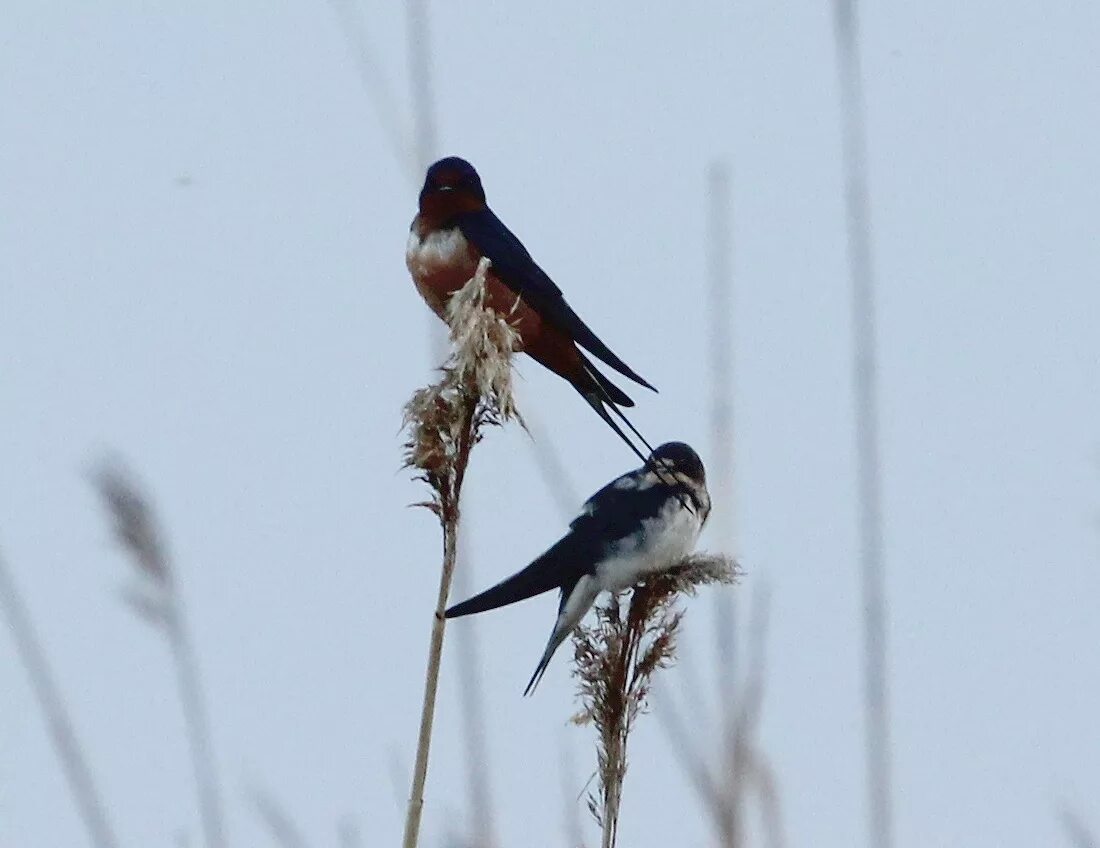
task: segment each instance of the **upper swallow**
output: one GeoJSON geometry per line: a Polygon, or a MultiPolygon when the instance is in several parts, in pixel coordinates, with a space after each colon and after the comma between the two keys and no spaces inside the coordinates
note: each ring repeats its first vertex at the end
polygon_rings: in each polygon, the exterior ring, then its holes
{"type": "Polygon", "coordinates": [[[557,647],[580,622],[601,591],[619,592],[675,565],[692,551],[711,507],[703,463],[694,450],[683,442],[670,442],[657,447],[643,466],[613,480],[588,499],[564,536],[525,568],[485,591],[446,610],[447,619],[481,612],[520,601],[554,588],[562,590],[558,612],[548,644],[523,694],[534,691],[557,647]]]}
{"type": "Polygon", "coordinates": [[[596,369],[581,347],[621,374],[648,389],[657,390],[609,349],[570,307],[557,285],[536,263],[521,242],[488,207],[479,175],[470,163],[456,156],[440,160],[429,168],[419,196],[419,210],[411,225],[405,260],[420,295],[440,318],[445,317],[447,300],[473,277],[481,256],[492,263],[487,278],[487,304],[506,317],[518,332],[520,348],[542,365],[567,380],[640,457],[645,459],[606,411],[609,406],[648,447],[641,435],[618,409],[635,405],[629,397],[596,369]]]}

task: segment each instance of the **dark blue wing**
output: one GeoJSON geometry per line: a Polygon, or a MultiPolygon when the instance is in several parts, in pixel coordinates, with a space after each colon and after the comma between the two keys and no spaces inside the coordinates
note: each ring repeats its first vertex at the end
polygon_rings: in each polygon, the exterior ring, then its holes
{"type": "Polygon", "coordinates": [[[494,274],[552,326],[565,333],[592,354],[623,375],[645,387],[653,389],[652,385],[635,372],[607,347],[577,315],[565,300],[560,289],[553,281],[535,262],[518,238],[487,207],[481,210],[460,213],[455,220],[466,239],[491,261],[494,274]]]}
{"type": "Polygon", "coordinates": [[[684,487],[661,480],[651,468],[643,467],[623,475],[600,489],[585,502],[582,513],[570,524],[572,535],[598,537],[609,543],[618,541],[639,531],[644,521],[658,516],[670,500],[681,496],[684,487]]]}
{"type": "Polygon", "coordinates": [[[574,583],[584,574],[592,572],[604,549],[604,541],[593,535],[570,532],[525,568],[477,595],[446,610],[445,617],[452,618],[485,611],[518,602],[550,590],[574,583]]]}

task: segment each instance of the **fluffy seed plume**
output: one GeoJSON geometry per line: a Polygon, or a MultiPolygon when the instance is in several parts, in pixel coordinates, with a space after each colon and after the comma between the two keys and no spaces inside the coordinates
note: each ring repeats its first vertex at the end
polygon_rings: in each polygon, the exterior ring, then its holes
{"type": "Polygon", "coordinates": [[[499,426],[512,419],[524,424],[515,403],[512,386],[511,355],[517,346],[518,335],[506,318],[485,306],[486,274],[491,262],[482,257],[473,278],[450,298],[446,311],[453,351],[440,369],[441,377],[436,382],[415,392],[404,408],[403,425],[409,432],[404,447],[404,466],[419,470],[418,478],[424,480],[433,491],[432,500],[423,504],[445,519],[444,511],[457,509],[458,494],[471,447],[481,438],[481,430],[487,426],[499,426]]]}
{"type": "Polygon", "coordinates": [[[167,625],[175,611],[173,572],[150,503],[129,472],[119,462],[104,462],[93,474],[93,483],[98,490],[112,524],[115,537],[134,565],[137,582],[125,590],[124,597],[135,613],[148,622],[161,627],[167,625]]]}
{"type": "Polygon", "coordinates": [[[139,616],[160,630],[167,640],[177,674],[199,800],[199,809],[207,848],[225,848],[224,817],[206,706],[196,657],[170,559],[160,533],[152,504],[131,475],[118,462],[105,462],[92,474],[92,480],[100,495],[118,541],[132,562],[138,581],[136,587],[126,590],[125,599],[139,616]]]}
{"type": "Polygon", "coordinates": [[[682,562],[633,589],[625,612],[619,594],[596,606],[596,622],[574,631],[574,668],[581,708],[572,721],[578,724],[593,724],[598,732],[597,759],[598,791],[588,796],[588,808],[603,831],[603,848],[615,846],[622,788],[627,768],[626,743],[637,717],[648,709],[648,697],[655,672],[674,664],[677,638],[684,611],[676,602],[681,595],[693,596],[700,586],[717,583],[735,584],[740,569],[729,556],[697,553],[687,557],[682,562]]]}

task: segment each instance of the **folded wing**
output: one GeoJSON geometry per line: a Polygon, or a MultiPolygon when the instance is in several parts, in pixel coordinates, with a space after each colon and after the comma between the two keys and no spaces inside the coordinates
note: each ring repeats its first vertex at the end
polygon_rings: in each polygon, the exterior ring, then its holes
{"type": "Polygon", "coordinates": [[[596,558],[593,553],[591,544],[585,544],[586,540],[571,532],[522,570],[477,595],[446,610],[445,618],[453,618],[481,612],[512,604],[575,581],[594,567],[596,558]]]}
{"type": "Polygon", "coordinates": [[[556,327],[609,366],[640,385],[656,391],[652,385],[634,371],[605,345],[573,310],[565,300],[560,289],[546,273],[539,267],[519,240],[489,208],[473,212],[465,212],[458,216],[457,223],[466,239],[473,243],[492,263],[494,274],[511,289],[518,294],[546,321],[556,327]]]}

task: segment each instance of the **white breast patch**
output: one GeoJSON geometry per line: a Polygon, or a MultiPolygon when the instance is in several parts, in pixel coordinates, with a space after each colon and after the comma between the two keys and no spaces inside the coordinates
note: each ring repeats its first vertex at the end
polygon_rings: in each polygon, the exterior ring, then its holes
{"type": "Polygon", "coordinates": [[[700,518],[672,498],[658,516],[644,520],[642,532],[619,543],[615,552],[596,567],[596,574],[602,588],[611,591],[620,591],[636,584],[649,575],[666,570],[688,555],[693,550],[701,528],[700,518]]]}
{"type": "Polygon", "coordinates": [[[415,229],[411,230],[406,250],[406,265],[415,280],[429,276],[442,270],[469,265],[471,274],[476,266],[470,262],[469,244],[460,230],[456,227],[448,230],[439,230],[431,232],[423,239],[418,236],[415,229]]]}

